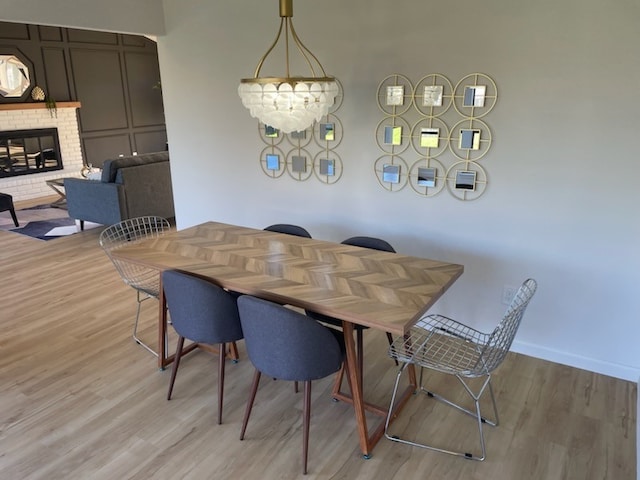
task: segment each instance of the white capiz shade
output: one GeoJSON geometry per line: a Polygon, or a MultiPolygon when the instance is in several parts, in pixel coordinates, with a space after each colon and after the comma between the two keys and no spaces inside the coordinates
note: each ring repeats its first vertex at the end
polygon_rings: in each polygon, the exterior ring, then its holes
{"type": "Polygon", "coordinates": [[[335,98],[338,93],[338,87],[335,81],[318,82],[312,81],[297,81],[293,87],[289,82],[275,83],[264,83],[242,82],[237,89],[244,106],[249,109],[251,115],[263,123],[286,133],[304,130],[327,114],[329,109],[334,103],[335,98]]]}

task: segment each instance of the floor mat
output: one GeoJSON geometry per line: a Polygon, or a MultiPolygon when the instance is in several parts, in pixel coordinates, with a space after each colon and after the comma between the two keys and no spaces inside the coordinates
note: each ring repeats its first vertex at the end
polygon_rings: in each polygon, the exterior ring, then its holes
{"type": "MultiPolygon", "coordinates": [[[[75,220],[69,217],[66,209],[51,208],[48,204],[20,210],[16,212],[20,226],[16,228],[8,211],[0,213],[0,230],[10,231],[16,233],[43,240],[49,240],[77,233],[78,231],[75,220]]],[[[99,227],[102,225],[89,222],[85,222],[84,230],[99,227]]]]}

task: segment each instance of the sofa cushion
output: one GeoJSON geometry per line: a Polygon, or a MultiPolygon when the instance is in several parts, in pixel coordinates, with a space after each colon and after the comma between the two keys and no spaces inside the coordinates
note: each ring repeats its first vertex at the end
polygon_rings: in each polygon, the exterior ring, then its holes
{"type": "Polygon", "coordinates": [[[107,160],[103,163],[101,181],[109,183],[115,182],[118,171],[121,168],[153,163],[161,162],[169,160],[169,152],[163,151],[164,152],[149,153],[135,156],[121,157],[115,159],[107,160]]]}

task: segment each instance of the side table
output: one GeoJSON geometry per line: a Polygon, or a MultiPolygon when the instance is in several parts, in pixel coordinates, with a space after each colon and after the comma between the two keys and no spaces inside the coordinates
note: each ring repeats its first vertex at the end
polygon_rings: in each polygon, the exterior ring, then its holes
{"type": "Polygon", "coordinates": [[[54,201],[50,206],[54,208],[66,208],[66,195],[64,189],[64,178],[56,178],[58,179],[46,180],[45,183],[58,194],[60,198],[54,201]]]}

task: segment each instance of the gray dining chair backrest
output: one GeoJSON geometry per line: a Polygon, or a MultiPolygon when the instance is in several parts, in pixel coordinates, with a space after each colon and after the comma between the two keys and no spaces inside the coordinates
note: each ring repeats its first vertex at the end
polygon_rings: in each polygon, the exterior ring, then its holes
{"type": "Polygon", "coordinates": [[[328,328],[303,314],[277,304],[251,296],[243,295],[237,300],[248,356],[255,367],[264,374],[281,380],[306,381],[323,378],[339,370],[343,360],[343,350],[335,334],[328,328]]]}
{"type": "Polygon", "coordinates": [[[243,339],[243,334],[235,298],[221,287],[197,277],[173,270],[167,270],[162,273],[163,287],[174,329],[182,336],[194,342],[209,344],[227,343],[243,339]]]}
{"type": "Polygon", "coordinates": [[[364,236],[355,236],[344,240],[340,243],[344,244],[367,248],[376,250],[389,252],[396,253],[395,249],[391,245],[391,244],[384,240],[379,238],[364,236]]]}
{"type": "Polygon", "coordinates": [[[297,225],[287,224],[274,224],[263,229],[266,231],[270,231],[274,232],[287,234],[296,236],[308,238],[312,238],[309,232],[304,228],[297,225]]]}

